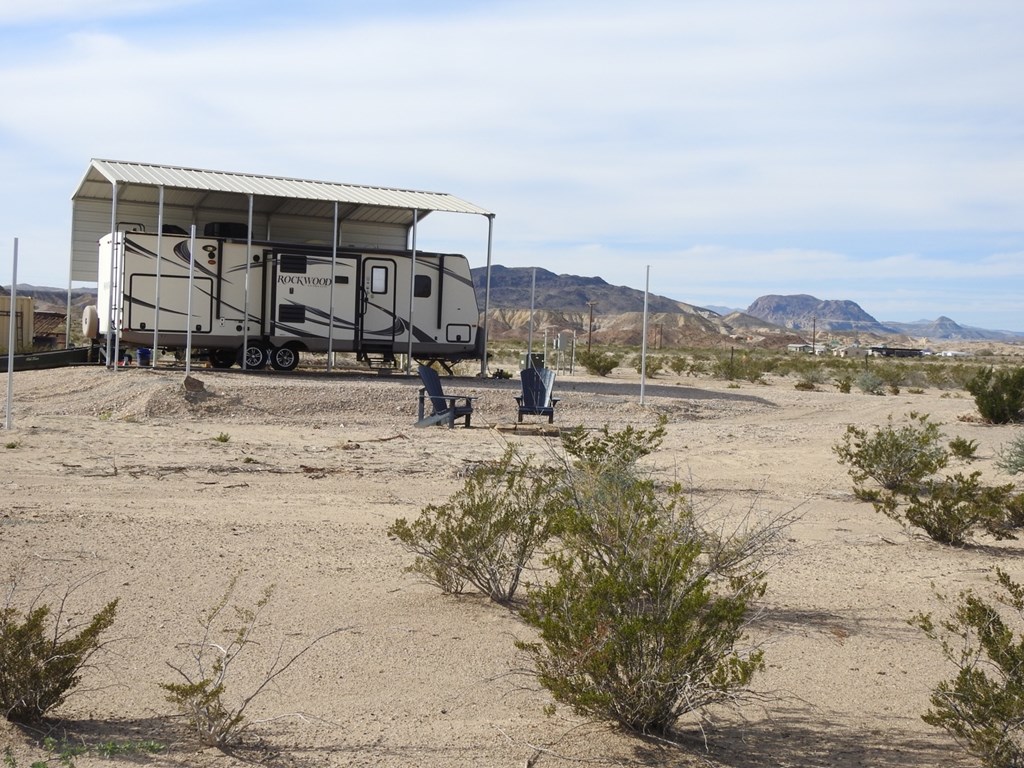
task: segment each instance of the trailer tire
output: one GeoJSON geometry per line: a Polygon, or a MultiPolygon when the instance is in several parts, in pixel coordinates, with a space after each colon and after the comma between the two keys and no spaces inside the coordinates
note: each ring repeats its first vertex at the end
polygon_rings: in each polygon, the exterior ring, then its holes
{"type": "Polygon", "coordinates": [[[248,345],[241,348],[239,352],[238,359],[239,365],[245,369],[252,370],[257,370],[265,368],[269,360],[270,354],[270,347],[265,342],[259,341],[250,341],[248,345]]]}
{"type": "Polygon", "coordinates": [[[213,368],[220,369],[227,369],[232,367],[237,361],[238,356],[235,350],[231,349],[213,349],[209,351],[209,360],[213,368]]]}
{"type": "Polygon", "coordinates": [[[92,305],[84,307],[82,319],[82,328],[83,336],[87,339],[94,339],[98,337],[99,331],[99,319],[97,306],[92,305]]]}
{"type": "Polygon", "coordinates": [[[299,360],[299,350],[291,346],[288,345],[270,350],[270,363],[274,370],[287,372],[292,371],[297,367],[299,360]]]}

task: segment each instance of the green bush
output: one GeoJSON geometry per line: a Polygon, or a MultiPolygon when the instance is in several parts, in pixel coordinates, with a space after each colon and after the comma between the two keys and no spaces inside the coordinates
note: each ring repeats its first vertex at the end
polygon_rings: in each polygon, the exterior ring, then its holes
{"type": "Polygon", "coordinates": [[[613,371],[621,362],[621,358],[608,352],[582,351],[577,354],[577,361],[586,368],[588,372],[594,375],[605,377],[613,371]]]}
{"type": "Polygon", "coordinates": [[[763,594],[765,583],[756,557],[770,539],[761,531],[727,538],[703,523],[676,485],[660,493],[652,480],[639,474],[634,460],[660,442],[659,429],[609,433],[565,443],[567,457],[557,526],[561,548],[545,558],[554,578],[530,590],[524,620],[539,631],[539,641],[516,643],[531,659],[541,684],[560,702],[585,716],[607,719],[642,733],[664,733],[682,715],[728,699],[744,688],[763,665],[761,650],[739,648],[752,602],[763,594]]]}
{"type": "Polygon", "coordinates": [[[892,416],[885,428],[876,428],[872,434],[865,430],[852,425],[848,426],[842,442],[832,447],[841,463],[849,465],[849,471],[857,485],[871,478],[886,490],[904,492],[911,490],[925,478],[948,465],[949,454],[940,444],[941,436],[938,425],[930,421],[927,414],[910,413],[910,424],[897,428],[892,425],[892,416]]]}
{"type": "Polygon", "coordinates": [[[388,527],[388,533],[407,550],[416,554],[416,561],[408,568],[448,593],[460,593],[467,582],[502,605],[511,602],[519,586],[522,573],[536,551],[550,536],[554,477],[549,467],[537,467],[514,446],[509,446],[499,460],[480,464],[469,473],[463,487],[445,504],[427,506],[413,522],[400,518],[388,527]]]}
{"type": "Polygon", "coordinates": [[[758,357],[745,353],[737,355],[731,351],[728,357],[720,356],[713,362],[712,373],[715,377],[731,381],[741,379],[756,383],[763,381],[763,377],[770,366],[758,357]]]}
{"type": "Polygon", "coordinates": [[[870,370],[864,370],[859,373],[854,382],[859,389],[866,394],[879,395],[884,395],[883,388],[885,383],[883,379],[870,370]]]}
{"type": "Polygon", "coordinates": [[[898,522],[921,529],[931,538],[940,543],[957,546],[965,545],[973,529],[981,528],[997,539],[1015,538],[1009,529],[1008,514],[1013,498],[1013,485],[991,487],[980,484],[980,471],[965,477],[959,473],[947,478],[926,481],[919,490],[910,492],[902,499],[896,494],[887,494],[874,504],[877,509],[898,522]]]}
{"type": "Polygon", "coordinates": [[[323,639],[342,631],[338,629],[330,630],[318,636],[296,653],[287,657],[282,654],[283,643],[260,668],[248,693],[232,698],[228,696],[227,685],[241,657],[259,643],[253,636],[259,626],[259,620],[274,592],[274,585],[266,587],[253,608],[237,605],[232,605],[235,627],[220,627],[238,582],[235,576],[217,603],[199,616],[199,633],[196,639],[179,645],[189,659],[184,664],[167,664],[184,682],[159,683],[169,700],[186,719],[192,733],[204,744],[221,748],[230,747],[241,742],[251,723],[246,717],[247,708],[291,666],[323,639]]]}
{"type": "Polygon", "coordinates": [[[48,605],[33,605],[24,614],[9,603],[0,608],[0,710],[8,720],[30,724],[39,722],[50,710],[60,705],[80,682],[82,673],[96,652],[104,646],[100,636],[113,624],[118,603],[116,599],[108,603],[87,622],[75,623],[65,610],[68,592],[55,611],[48,605]]]}
{"type": "Polygon", "coordinates": [[[1024,431],[1007,444],[1001,447],[997,454],[996,465],[1000,470],[1007,474],[1014,475],[1018,474],[1024,470],[1024,431]]]}
{"type": "Polygon", "coordinates": [[[645,359],[643,355],[637,355],[633,361],[633,366],[637,373],[643,375],[647,378],[653,378],[662,370],[663,364],[662,358],[650,355],[647,355],[645,359]]]}
{"type": "MultiPolygon", "coordinates": [[[[971,591],[961,593],[949,617],[936,625],[929,613],[920,615],[911,620],[931,638],[940,642],[945,657],[956,669],[955,678],[938,683],[931,695],[931,707],[923,717],[924,721],[947,732],[971,755],[979,759],[985,768],[1016,768],[1024,764],[1024,638],[1014,632],[999,608],[971,591]]],[[[1004,571],[996,568],[996,579],[1003,593],[997,597],[998,603],[1012,614],[1012,622],[1019,626],[1024,617],[1024,587],[1012,581],[1004,571]]]]}
{"type": "Polygon", "coordinates": [[[978,443],[974,440],[969,440],[958,436],[953,438],[949,442],[949,448],[951,453],[956,457],[964,461],[971,461],[977,458],[978,443]]]}
{"type": "Polygon", "coordinates": [[[1024,419],[1024,367],[996,370],[989,367],[980,370],[966,385],[966,389],[974,398],[980,414],[988,422],[1000,424],[1018,422],[1024,419]]]}

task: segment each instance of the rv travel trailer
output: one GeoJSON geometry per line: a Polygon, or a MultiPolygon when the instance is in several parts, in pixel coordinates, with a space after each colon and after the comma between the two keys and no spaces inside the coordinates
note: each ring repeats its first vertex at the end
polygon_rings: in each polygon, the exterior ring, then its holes
{"type": "Polygon", "coordinates": [[[98,339],[113,331],[122,346],[152,347],[155,333],[160,350],[183,352],[188,345],[206,355],[211,365],[224,368],[240,363],[251,370],[269,365],[278,370],[294,370],[302,352],[350,352],[368,364],[393,364],[397,355],[410,353],[414,359],[448,362],[481,358],[483,338],[478,328],[478,307],[468,260],[462,255],[351,247],[266,241],[250,240],[245,223],[207,223],[191,248],[192,236],[177,226],[165,226],[162,234],[129,230],[103,236],[99,242],[97,307],[87,309],[82,321],[87,337],[98,339]]]}

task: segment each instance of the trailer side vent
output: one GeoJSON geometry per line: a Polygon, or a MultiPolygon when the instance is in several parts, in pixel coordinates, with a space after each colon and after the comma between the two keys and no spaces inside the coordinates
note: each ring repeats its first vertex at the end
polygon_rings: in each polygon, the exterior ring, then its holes
{"type": "Polygon", "coordinates": [[[248,237],[248,227],[246,223],[240,222],[210,222],[204,225],[204,236],[233,239],[244,239],[248,237]]]}
{"type": "Polygon", "coordinates": [[[281,253],[278,258],[279,264],[279,270],[281,273],[294,274],[305,274],[307,271],[307,255],[299,254],[281,253]]]}
{"type": "Polygon", "coordinates": [[[306,318],[306,309],[305,305],[300,305],[284,304],[279,306],[278,311],[278,322],[283,323],[304,323],[306,318]]]}

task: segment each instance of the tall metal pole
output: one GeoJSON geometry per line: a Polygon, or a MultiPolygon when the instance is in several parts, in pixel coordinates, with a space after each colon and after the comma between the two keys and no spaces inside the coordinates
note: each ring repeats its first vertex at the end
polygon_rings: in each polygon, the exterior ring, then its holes
{"type": "Polygon", "coordinates": [[[588,336],[587,349],[588,355],[591,351],[591,349],[593,326],[594,306],[598,303],[595,301],[588,301],[587,305],[589,308],[589,317],[588,336]]]}
{"type": "Polygon", "coordinates": [[[186,377],[190,375],[191,369],[192,345],[192,329],[193,325],[192,316],[192,306],[195,266],[196,225],[192,223],[190,233],[190,243],[189,250],[190,254],[186,322],[186,348],[185,371],[186,377]]]}
{"type": "Polygon", "coordinates": [[[331,282],[329,292],[329,301],[330,307],[329,311],[327,363],[326,368],[327,372],[332,372],[334,351],[333,347],[335,318],[334,309],[334,301],[337,265],[337,256],[339,237],[339,203],[335,200],[333,214],[331,268],[331,282]]]}
{"type": "Polygon", "coordinates": [[[490,285],[492,254],[494,215],[487,215],[488,223],[488,236],[485,283],[485,299],[482,326],[477,332],[483,334],[480,377],[484,379],[487,375],[488,339],[490,300],[490,285]]]}
{"type": "Polygon", "coordinates": [[[647,343],[648,321],[648,303],[650,272],[650,264],[646,268],[646,280],[644,296],[643,315],[643,332],[641,358],[640,405],[644,404],[646,373],[647,343]]]}
{"type": "Polygon", "coordinates": [[[13,256],[12,279],[10,297],[9,328],[8,341],[7,370],[7,395],[5,429],[10,430],[13,424],[12,410],[13,392],[13,367],[16,336],[15,332],[17,321],[17,272],[18,250],[18,238],[14,238],[13,249],[13,256]]]}
{"type": "Polygon", "coordinates": [[[151,367],[155,368],[157,362],[159,342],[160,308],[162,257],[163,220],[164,215],[165,187],[160,184],[158,195],[158,213],[156,259],[156,282],[154,302],[153,331],[153,336],[151,358],[151,367]]]}
{"type": "Polygon", "coordinates": [[[117,270],[117,247],[117,207],[119,187],[116,181],[112,185],[111,224],[111,263],[109,275],[110,286],[109,290],[108,315],[108,323],[105,348],[106,362],[107,367],[112,367],[116,370],[116,358],[118,354],[116,347],[115,338],[119,339],[118,330],[117,309],[120,305],[120,300],[115,296],[118,289],[117,270]]]}
{"type": "Polygon", "coordinates": [[[536,267],[532,272],[531,298],[530,307],[530,317],[528,335],[528,350],[527,359],[529,367],[533,367],[532,347],[534,322],[535,291],[536,279],[536,267]]]}
{"type": "MultiPolygon", "coordinates": [[[[251,276],[253,257],[253,249],[252,245],[254,221],[254,193],[249,193],[248,197],[247,220],[246,263],[243,291],[242,350],[240,366],[243,370],[247,370],[247,355],[249,336],[249,324],[250,318],[249,311],[251,276]]],[[[261,286],[266,280],[266,265],[261,261],[264,278],[261,282],[261,286]]]]}
{"type": "Polygon", "coordinates": [[[410,281],[409,292],[408,339],[408,345],[405,372],[408,376],[411,372],[411,364],[413,353],[414,307],[416,267],[417,232],[418,217],[418,209],[413,209],[413,215],[410,281]]]}

